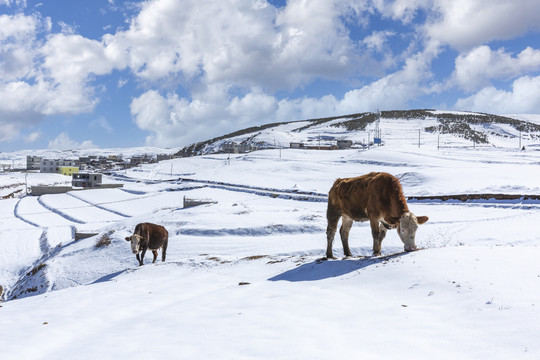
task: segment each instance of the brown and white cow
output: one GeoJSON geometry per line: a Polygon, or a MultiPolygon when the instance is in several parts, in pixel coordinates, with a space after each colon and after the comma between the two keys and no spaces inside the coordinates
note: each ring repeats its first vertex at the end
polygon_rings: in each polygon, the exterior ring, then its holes
{"type": "Polygon", "coordinates": [[[166,257],[166,251],[168,243],[168,232],[163,226],[150,223],[139,223],[135,228],[133,235],[125,238],[126,241],[130,241],[133,254],[135,254],[140,266],[142,266],[144,257],[147,249],[152,251],[153,255],[153,259],[152,263],[155,263],[157,256],[157,250],[162,249],[162,261],[165,261],[166,257]],[[138,252],[142,252],[140,257],[138,252]]]}
{"type": "Polygon", "coordinates": [[[397,228],[398,234],[404,245],[405,251],[413,251],[417,249],[415,242],[415,236],[418,226],[428,221],[428,216],[421,216],[417,217],[409,211],[399,180],[391,174],[380,172],[372,172],[368,174],[354,178],[336,179],[329,193],[327,213],[328,224],[327,229],[327,249],[326,254],[328,258],[333,258],[332,246],[339,219],[342,218],[342,224],[340,230],[340,234],[345,256],[352,256],[348,243],[349,233],[354,221],[370,221],[373,240],[373,255],[377,256],[381,254],[381,244],[388,229],[397,228]]]}

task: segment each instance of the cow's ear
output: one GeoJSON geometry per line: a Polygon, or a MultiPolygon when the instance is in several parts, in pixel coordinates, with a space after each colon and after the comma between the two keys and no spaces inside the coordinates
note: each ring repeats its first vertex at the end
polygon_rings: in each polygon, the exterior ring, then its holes
{"type": "Polygon", "coordinates": [[[389,223],[390,225],[395,226],[400,223],[400,217],[390,217],[389,220],[390,220],[389,223]]]}
{"type": "Polygon", "coordinates": [[[131,240],[130,237],[126,237],[125,239],[126,241],[130,241],[131,240]]]}
{"type": "Polygon", "coordinates": [[[419,216],[418,218],[417,216],[417,221],[419,225],[423,224],[427,222],[429,218],[426,216],[419,216]]]}

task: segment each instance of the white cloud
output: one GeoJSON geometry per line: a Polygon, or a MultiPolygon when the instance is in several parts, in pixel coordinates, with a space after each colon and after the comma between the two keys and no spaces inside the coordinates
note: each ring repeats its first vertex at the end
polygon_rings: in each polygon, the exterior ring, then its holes
{"type": "Polygon", "coordinates": [[[373,6],[380,12],[384,15],[391,18],[396,20],[400,20],[404,23],[410,23],[418,12],[420,10],[432,9],[434,0],[396,0],[391,2],[383,1],[373,1],[373,6]]]}
{"type": "Polygon", "coordinates": [[[34,66],[33,62],[35,41],[35,34],[37,26],[37,19],[19,14],[14,16],[0,15],[0,81],[10,81],[31,76],[34,71],[34,66]]]}
{"type": "Polygon", "coordinates": [[[108,133],[113,133],[114,129],[106,118],[102,116],[92,120],[89,124],[90,127],[96,128],[100,128],[107,132],[108,133]]]}
{"type": "Polygon", "coordinates": [[[341,100],[329,95],[318,98],[284,99],[280,100],[258,88],[252,89],[241,96],[229,96],[230,89],[225,86],[211,86],[195,94],[192,99],[180,98],[175,94],[170,93],[165,96],[154,90],[148,91],[132,101],[131,108],[132,117],[139,128],[152,133],[147,139],[147,145],[175,147],[204,140],[246,127],[267,123],[289,121],[369,111],[407,107],[407,103],[413,98],[434,91],[423,86],[429,79],[429,65],[434,53],[418,53],[407,61],[405,66],[399,71],[361,88],[347,92],[341,100]]]}
{"type": "Polygon", "coordinates": [[[76,32],[77,26],[68,24],[62,21],[59,21],[58,23],[62,30],[61,29],[62,34],[71,35],[75,34],[76,32]]]}
{"type": "Polygon", "coordinates": [[[106,49],[103,44],[95,40],[87,39],[79,35],[57,34],[49,37],[47,42],[41,49],[41,53],[44,57],[43,67],[47,73],[56,83],[72,85],[79,88],[84,86],[92,75],[100,75],[109,74],[117,65],[114,59],[110,58],[106,49]]]}
{"type": "Polygon", "coordinates": [[[50,30],[50,18],[43,19],[37,16],[26,16],[22,14],[0,16],[0,90],[0,117],[5,130],[1,141],[12,140],[22,129],[32,127],[46,115],[69,114],[78,114],[92,111],[98,101],[92,82],[95,76],[109,73],[118,66],[116,59],[109,56],[109,52],[101,42],[87,39],[79,35],[59,34],[50,35],[44,40],[38,40],[38,35],[47,34],[50,30]]]}
{"type": "Polygon", "coordinates": [[[188,0],[181,2],[169,0],[156,0],[146,2],[138,16],[133,20],[129,29],[104,38],[107,49],[114,49],[121,55],[128,58],[128,65],[137,76],[149,82],[156,82],[174,76],[179,80],[190,81],[197,78],[207,85],[230,83],[243,87],[259,87],[272,90],[281,89],[292,89],[310,82],[317,78],[341,79],[359,72],[372,74],[380,72],[380,68],[386,66],[364,56],[350,37],[344,21],[356,21],[359,16],[358,1],[318,0],[306,1],[290,0],[285,7],[278,10],[264,1],[239,0],[235,2],[208,0],[203,8],[198,0],[188,0]]]}
{"type": "Polygon", "coordinates": [[[492,79],[511,79],[528,72],[540,69],[540,50],[536,50],[528,47],[516,56],[501,49],[494,51],[487,46],[480,46],[465,54],[459,55],[456,60],[456,65],[452,80],[458,86],[468,91],[473,91],[490,85],[492,79]]]}
{"type": "MultiPolygon", "coordinates": [[[[4,60],[0,64],[0,116],[3,122],[12,124],[7,128],[11,131],[6,131],[11,139],[22,129],[33,125],[41,120],[44,115],[53,112],[49,107],[56,102],[69,105],[62,96],[61,90],[51,81],[47,81],[36,66],[40,58],[39,48],[40,44],[36,39],[39,29],[48,28],[48,21],[42,21],[35,17],[20,15],[0,15],[0,54],[4,60]]],[[[71,92],[67,92],[68,98],[76,95],[71,92]]]]}
{"type": "Polygon", "coordinates": [[[49,142],[48,149],[63,150],[86,149],[99,148],[90,140],[86,140],[81,143],[75,142],[77,141],[72,140],[66,132],[62,132],[62,133],[58,135],[55,139],[49,142]]]}
{"type": "Polygon", "coordinates": [[[191,101],[184,98],[180,98],[175,94],[169,93],[166,97],[162,96],[155,90],[149,90],[131,102],[131,114],[138,127],[151,133],[147,138],[147,143],[165,147],[186,144],[194,139],[201,140],[223,134],[223,131],[228,131],[235,122],[231,122],[230,114],[225,111],[228,104],[227,89],[218,86],[214,86],[201,93],[195,95],[191,101]]]}
{"type": "MultiPolygon", "coordinates": [[[[333,79],[346,79],[358,73],[378,74],[388,65],[361,54],[355,42],[351,40],[344,21],[355,21],[366,8],[362,2],[333,0],[290,0],[285,7],[277,9],[264,1],[240,0],[233,2],[208,0],[203,7],[198,0],[151,0],[141,4],[140,12],[131,22],[128,30],[104,35],[101,41],[88,39],[75,33],[76,28],[60,23],[64,29],[60,34],[50,34],[51,19],[43,19],[38,16],[4,15],[0,17],[0,38],[2,55],[6,60],[0,66],[0,97],[5,100],[0,105],[0,114],[9,115],[19,111],[39,121],[44,115],[91,113],[99,100],[95,80],[116,70],[128,69],[141,81],[143,88],[152,86],[162,89],[175,89],[181,82],[190,92],[191,111],[200,100],[205,89],[236,89],[249,94],[255,87],[271,93],[278,90],[291,90],[320,78],[333,79]]],[[[239,100],[229,94],[224,94],[219,108],[237,112],[252,100],[262,100],[258,94],[239,100]]],[[[32,125],[30,120],[25,124],[13,124],[13,131],[32,125]]]]}
{"type": "Polygon", "coordinates": [[[27,143],[32,143],[36,141],[40,138],[42,137],[42,133],[40,131],[36,131],[29,134],[24,138],[24,142],[27,143]]]}
{"type": "Polygon", "coordinates": [[[514,81],[510,91],[499,90],[494,87],[486,87],[475,94],[457,101],[455,108],[459,109],[501,114],[516,113],[540,113],[540,76],[534,77],[524,76],[514,81]]]}
{"type": "Polygon", "coordinates": [[[389,37],[396,35],[393,31],[374,31],[372,34],[364,38],[362,41],[368,48],[373,49],[379,52],[383,51],[386,43],[387,43],[389,37]]]}
{"type": "MultiPolygon", "coordinates": [[[[153,82],[168,77],[183,76],[185,82],[196,82],[189,97],[180,98],[172,92],[162,97],[159,91],[150,90],[133,100],[131,106],[132,117],[139,128],[150,132],[147,143],[159,146],[178,146],[205,139],[248,126],[277,121],[285,121],[402,106],[415,96],[429,91],[420,86],[430,77],[429,64],[438,51],[438,46],[411,57],[401,71],[385,76],[380,80],[356,90],[350,91],[340,100],[329,94],[320,98],[278,99],[271,94],[278,89],[293,89],[321,78],[342,80],[358,74],[384,74],[384,70],[396,64],[385,45],[387,38],[395,34],[388,31],[375,32],[358,43],[352,41],[344,21],[363,21],[364,12],[371,10],[368,3],[361,1],[308,1],[292,0],[284,7],[277,10],[264,2],[240,1],[233,3],[209,0],[204,8],[197,7],[195,1],[184,1],[180,12],[178,2],[167,0],[148,1],[128,30],[105,39],[107,49],[115,49],[119,53],[129,53],[129,67],[141,78],[153,82]],[[372,52],[384,53],[382,62],[370,56],[372,52]],[[365,54],[360,55],[360,43],[365,54]],[[233,95],[239,90],[243,95],[233,95]]],[[[402,18],[411,17],[412,10],[396,10],[402,18]]]]}
{"type": "Polygon", "coordinates": [[[5,121],[0,120],[0,125],[2,129],[2,131],[0,131],[0,141],[4,142],[5,141],[11,141],[19,133],[20,129],[20,127],[15,123],[3,122],[5,121]]]}
{"type": "Polygon", "coordinates": [[[454,0],[450,1],[444,0],[433,0],[433,7],[424,30],[429,38],[448,44],[457,50],[467,50],[494,40],[504,40],[523,35],[532,30],[540,30],[540,3],[536,0],[454,0]]]}
{"type": "Polygon", "coordinates": [[[15,6],[26,7],[26,0],[0,0],[0,5],[9,6],[15,6]]]}

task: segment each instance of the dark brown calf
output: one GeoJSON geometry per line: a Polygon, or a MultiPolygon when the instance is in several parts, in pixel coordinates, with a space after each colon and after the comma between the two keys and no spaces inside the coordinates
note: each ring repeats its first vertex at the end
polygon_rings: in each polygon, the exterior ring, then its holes
{"type": "Polygon", "coordinates": [[[390,174],[382,172],[373,172],[366,175],[353,178],[337,179],[329,192],[327,215],[328,224],[327,229],[327,249],[326,254],[328,258],[333,258],[332,246],[339,219],[342,218],[342,225],[340,229],[340,234],[345,256],[352,256],[348,242],[349,232],[354,221],[370,221],[373,239],[373,255],[381,255],[381,244],[388,229],[396,228],[406,251],[416,251],[415,234],[419,224],[423,224],[428,220],[428,216],[417,217],[409,211],[399,180],[390,174]]]}
{"type": "Polygon", "coordinates": [[[166,257],[166,251],[168,243],[168,232],[163,226],[150,223],[139,223],[136,227],[132,236],[126,237],[125,240],[131,242],[132,252],[135,254],[140,266],[142,266],[144,257],[147,249],[151,250],[153,254],[153,259],[152,263],[156,262],[157,254],[157,250],[162,249],[162,261],[165,261],[166,257]],[[140,257],[138,252],[142,252],[140,257]]]}

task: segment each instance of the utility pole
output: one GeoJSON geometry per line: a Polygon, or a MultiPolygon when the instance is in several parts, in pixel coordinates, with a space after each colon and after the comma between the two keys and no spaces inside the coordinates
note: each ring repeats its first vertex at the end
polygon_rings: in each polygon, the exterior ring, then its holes
{"type": "Polygon", "coordinates": [[[421,144],[421,129],[419,129],[418,132],[418,148],[420,148],[421,144]]]}
{"type": "Polygon", "coordinates": [[[520,129],[519,134],[519,149],[523,148],[522,147],[521,143],[522,133],[520,129]]]}
{"type": "Polygon", "coordinates": [[[379,139],[377,140],[379,147],[381,144],[381,137],[380,122],[381,114],[378,108],[377,110],[377,115],[376,128],[374,138],[375,138],[379,139]]]}

